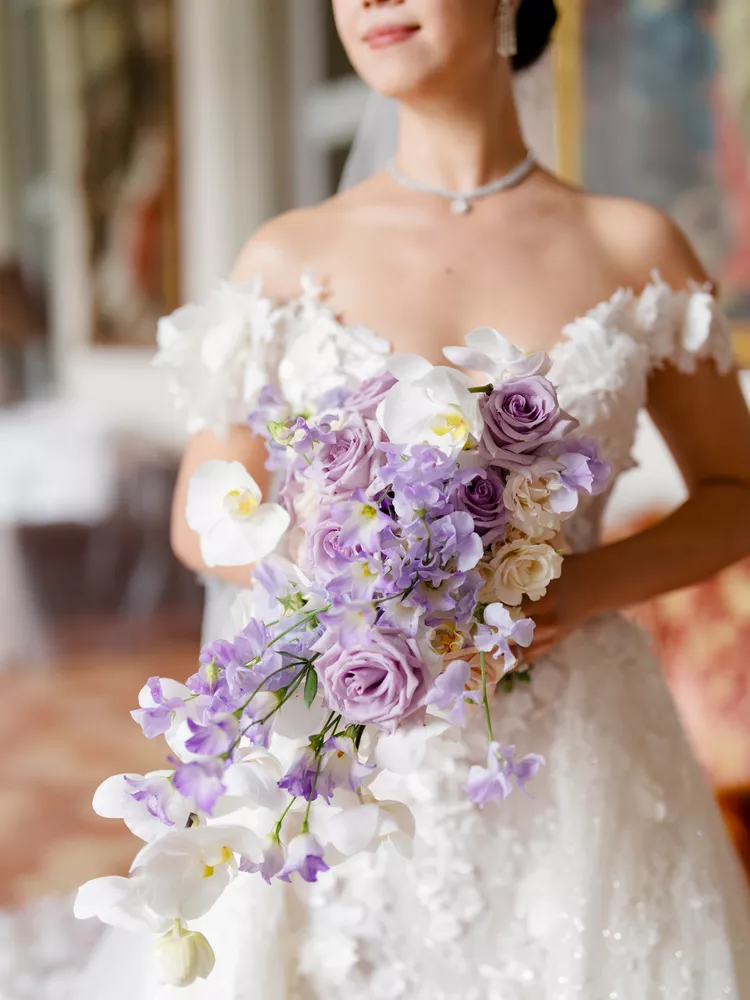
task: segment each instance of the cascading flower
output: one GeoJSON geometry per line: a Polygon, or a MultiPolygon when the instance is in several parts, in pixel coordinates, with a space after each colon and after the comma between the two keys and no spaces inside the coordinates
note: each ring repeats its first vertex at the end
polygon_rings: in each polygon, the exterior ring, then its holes
{"type": "Polygon", "coordinates": [[[527,355],[490,330],[474,331],[464,349],[446,349],[449,360],[487,373],[491,384],[473,387],[468,376],[417,357],[394,358],[389,372],[374,368],[356,389],[356,344],[351,344],[352,371],[345,380],[324,378],[332,343],[325,322],[319,331],[322,355],[314,359],[324,389],[313,406],[301,375],[308,360],[298,352],[274,385],[252,393],[259,403],[248,424],[266,440],[270,468],[282,472],[281,504],[264,503],[256,481],[239,463],[209,462],[195,473],[189,487],[188,522],[199,535],[204,562],[211,566],[249,566],[249,586],[233,604],[234,633],[206,644],[186,684],[153,676],[142,689],[134,716],[148,738],[163,735],[171,751],[169,771],[114,776],[100,786],[93,803],[101,815],[120,818],[145,842],[127,878],[94,880],[78,891],[76,915],[156,933],[156,966],[164,983],[181,987],[211,975],[215,960],[210,942],[188,925],[208,913],[235,876],[314,883],[342,859],[390,843],[408,858],[415,832],[415,819],[405,804],[374,797],[381,771],[405,776],[420,767],[430,741],[453,728],[486,721],[489,749],[486,766],[467,767],[466,793],[479,807],[502,800],[534,778],[545,761],[534,753],[521,758],[494,738],[490,700],[506,672],[517,666],[517,651],[533,642],[534,623],[519,610],[524,597],[537,599],[561,572],[562,554],[549,543],[576,509],[581,493],[602,493],[610,473],[594,444],[571,435],[577,424],[560,409],[545,355],[527,355]]]}

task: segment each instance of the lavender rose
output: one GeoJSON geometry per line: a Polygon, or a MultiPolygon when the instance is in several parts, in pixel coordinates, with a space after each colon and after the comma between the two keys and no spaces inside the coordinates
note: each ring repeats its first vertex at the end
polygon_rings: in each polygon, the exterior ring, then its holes
{"type": "Polygon", "coordinates": [[[365,381],[358,389],[351,393],[346,403],[347,409],[357,412],[364,418],[374,420],[376,416],[376,412],[379,405],[393,386],[398,382],[390,372],[385,371],[365,381]]]}
{"type": "Polygon", "coordinates": [[[324,638],[325,648],[315,665],[323,690],[327,706],[341,715],[349,724],[372,724],[391,734],[402,721],[422,709],[432,684],[431,674],[415,641],[405,638],[399,630],[375,627],[370,631],[368,646],[344,649],[331,637],[324,638]]]}
{"type": "Polygon", "coordinates": [[[356,420],[347,426],[332,432],[329,441],[322,446],[314,461],[314,470],[331,493],[339,494],[367,488],[373,480],[376,469],[382,462],[382,457],[377,448],[381,436],[379,426],[373,422],[369,424],[361,420],[356,420]]]}
{"type": "Polygon", "coordinates": [[[319,579],[330,580],[341,574],[351,563],[361,555],[361,551],[356,547],[349,547],[341,544],[341,525],[332,519],[329,511],[324,510],[306,534],[305,543],[300,560],[303,570],[313,571],[319,579]]]}
{"type": "Polygon", "coordinates": [[[482,408],[484,427],[481,445],[494,465],[510,468],[530,465],[548,446],[558,442],[577,426],[577,422],[561,410],[554,387],[544,376],[534,376],[504,383],[497,387],[489,397],[484,397],[482,408]]]}
{"type": "Polygon", "coordinates": [[[505,507],[503,499],[504,491],[504,479],[495,469],[488,469],[484,475],[480,474],[469,482],[458,486],[451,498],[455,507],[470,514],[473,519],[475,532],[481,536],[485,547],[505,536],[509,517],[509,513],[505,507]]]}

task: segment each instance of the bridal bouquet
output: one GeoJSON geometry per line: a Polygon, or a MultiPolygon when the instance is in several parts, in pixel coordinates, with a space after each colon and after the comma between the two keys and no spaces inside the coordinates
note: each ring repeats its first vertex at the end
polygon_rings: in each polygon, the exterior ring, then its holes
{"type": "Polygon", "coordinates": [[[383,770],[406,773],[420,764],[427,740],[480,714],[487,726],[488,759],[470,768],[465,793],[481,808],[531,781],[545,761],[535,753],[521,757],[495,738],[490,704],[496,685],[513,677],[518,648],[531,644],[535,625],[522,611],[522,601],[539,599],[561,571],[562,555],[554,542],[584,493],[595,494],[606,486],[609,471],[592,444],[575,436],[576,423],[559,406],[546,355],[519,352],[492,330],[470,334],[466,347],[445,350],[452,363],[488,376],[480,387],[455,367],[435,367],[416,355],[393,358],[388,371],[355,389],[329,391],[311,412],[293,412],[274,386],[264,388],[249,424],[268,441],[269,466],[284,478],[278,503],[264,503],[258,485],[240,463],[209,462],[198,470],[190,484],[187,515],[208,566],[253,565],[253,587],[237,600],[237,636],[204,647],[197,672],[184,683],[154,677],[147,683],[134,716],[148,738],[164,735],[172,753],[169,769],[144,776],[132,774],[110,777],[97,791],[93,805],[101,815],[121,818],[146,844],[134,860],[129,878],[96,879],[78,890],[77,915],[157,933],[158,968],[164,981],[183,986],[209,974],[215,961],[209,941],[189,925],[209,911],[239,871],[266,879],[315,881],[333,865],[387,841],[408,855],[415,825],[407,805],[376,797],[376,779],[383,770]]]}

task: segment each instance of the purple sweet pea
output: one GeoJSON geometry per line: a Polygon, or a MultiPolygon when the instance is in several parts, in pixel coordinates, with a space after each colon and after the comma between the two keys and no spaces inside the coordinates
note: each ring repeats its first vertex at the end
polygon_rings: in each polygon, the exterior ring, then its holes
{"type": "Polygon", "coordinates": [[[285,862],[284,850],[278,838],[273,834],[265,840],[263,855],[261,861],[256,863],[251,859],[242,857],[239,867],[241,871],[254,874],[259,872],[268,885],[283,870],[285,862]]]}
{"type": "Polygon", "coordinates": [[[349,395],[345,404],[347,409],[360,414],[363,418],[374,420],[378,407],[392,387],[398,382],[390,372],[385,371],[361,383],[363,384],[349,395]]]}
{"type": "Polygon", "coordinates": [[[471,800],[482,808],[490,801],[504,801],[513,791],[513,779],[520,790],[526,794],[525,784],[536,776],[546,761],[541,755],[529,754],[516,763],[515,758],[515,746],[502,746],[494,741],[489,747],[487,768],[474,765],[470,770],[467,791],[471,800]]]}
{"type": "Polygon", "coordinates": [[[318,793],[316,781],[321,765],[320,759],[312,748],[308,746],[299,753],[285,775],[278,783],[280,788],[289,792],[291,796],[301,798],[307,801],[314,801],[318,793]]]}
{"type": "Polygon", "coordinates": [[[425,700],[432,683],[430,672],[415,641],[405,638],[396,630],[375,627],[371,630],[368,646],[344,650],[334,634],[324,636],[318,647],[322,654],[315,664],[328,707],[340,714],[351,724],[371,724],[387,732],[394,732],[400,723],[424,708],[425,700]]]}
{"type": "Polygon", "coordinates": [[[178,764],[172,780],[175,788],[184,797],[193,799],[199,809],[207,815],[211,815],[217,801],[226,791],[226,787],[223,782],[224,766],[220,761],[209,760],[205,761],[178,764]]]}
{"type": "Polygon", "coordinates": [[[484,624],[477,627],[474,644],[478,650],[496,657],[503,656],[506,672],[510,670],[516,665],[517,660],[508,643],[513,642],[525,648],[530,646],[534,638],[535,624],[531,619],[514,620],[506,607],[500,603],[493,603],[484,610],[484,624]]]}
{"type": "Polygon", "coordinates": [[[278,879],[289,882],[291,874],[298,873],[304,881],[311,883],[317,881],[318,875],[329,870],[329,866],[325,863],[323,849],[315,838],[309,834],[301,834],[293,839],[288,845],[285,865],[278,875],[278,879]]]}
{"type": "Polygon", "coordinates": [[[458,486],[451,498],[456,508],[470,514],[474,522],[474,529],[481,537],[486,548],[506,535],[509,514],[503,502],[504,478],[494,469],[490,468],[485,472],[481,472],[470,482],[458,486]]]}
{"type": "Polygon", "coordinates": [[[364,780],[376,770],[376,766],[361,763],[353,740],[349,737],[330,737],[324,746],[325,756],[318,782],[318,789],[322,797],[329,803],[336,788],[345,788],[353,792],[358,792],[364,780]]]}
{"type": "Polygon", "coordinates": [[[178,697],[166,698],[162,689],[162,680],[158,677],[150,677],[146,685],[154,704],[131,712],[132,718],[140,725],[145,737],[150,740],[164,734],[170,729],[175,712],[186,707],[183,699],[178,697]]]}
{"type": "Polygon", "coordinates": [[[375,554],[380,551],[380,537],[382,532],[390,528],[392,524],[391,519],[380,510],[378,506],[365,495],[363,491],[356,491],[349,500],[337,504],[333,507],[332,516],[341,526],[340,540],[344,546],[357,547],[369,554],[375,554]]]}
{"type": "Polygon", "coordinates": [[[378,464],[382,463],[382,455],[377,449],[381,434],[379,426],[372,422],[368,424],[362,420],[353,419],[347,426],[331,432],[329,442],[322,445],[313,461],[311,473],[319,478],[324,489],[333,494],[344,494],[357,490],[363,490],[371,486],[378,464]]]}
{"type": "Polygon", "coordinates": [[[492,465],[511,469],[529,465],[551,445],[560,441],[577,426],[577,422],[561,410],[554,386],[544,376],[533,376],[528,378],[503,383],[481,401],[484,429],[481,444],[492,465]]]}
{"type": "Polygon", "coordinates": [[[135,801],[144,803],[149,814],[156,818],[166,826],[170,827],[174,826],[174,822],[170,819],[168,811],[171,804],[174,792],[172,784],[166,776],[153,775],[142,778],[131,778],[126,775],[124,779],[130,794],[135,801]]]}
{"type": "Polygon", "coordinates": [[[466,661],[454,659],[436,680],[433,690],[428,697],[427,704],[448,713],[448,719],[451,723],[459,728],[464,728],[468,720],[468,709],[470,705],[475,706],[480,703],[481,697],[478,691],[467,691],[466,687],[471,675],[471,665],[466,661]]]}
{"type": "Polygon", "coordinates": [[[219,757],[229,752],[236,745],[239,734],[239,722],[233,715],[224,715],[213,719],[206,725],[200,725],[192,719],[187,719],[187,725],[193,735],[185,743],[186,749],[192,754],[207,757],[219,757]]]}
{"type": "Polygon", "coordinates": [[[556,456],[556,460],[561,467],[561,480],[569,490],[584,491],[592,495],[598,495],[605,491],[611,479],[612,466],[601,457],[597,444],[593,441],[584,439],[565,440],[563,453],[556,456]]]}
{"type": "Polygon", "coordinates": [[[366,645],[371,628],[375,623],[377,615],[377,610],[372,600],[358,600],[347,595],[335,597],[330,611],[320,614],[319,619],[325,626],[336,631],[340,645],[345,649],[350,649],[360,645],[366,645]]]}

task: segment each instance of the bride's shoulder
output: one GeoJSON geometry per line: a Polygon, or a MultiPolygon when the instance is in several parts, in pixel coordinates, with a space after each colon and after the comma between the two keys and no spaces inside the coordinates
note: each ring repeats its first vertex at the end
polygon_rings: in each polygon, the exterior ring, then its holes
{"type": "Polygon", "coordinates": [[[583,195],[582,208],[586,224],[609,262],[620,276],[620,285],[638,290],[648,286],[657,270],[664,281],[677,290],[692,282],[706,283],[709,279],[706,271],[687,237],[677,223],[661,210],[650,204],[635,199],[587,194],[583,195]]]}
{"type": "Polygon", "coordinates": [[[242,282],[261,276],[265,293],[278,300],[294,297],[299,291],[300,275],[310,271],[317,276],[328,246],[335,240],[339,213],[336,199],[330,199],[318,205],[287,211],[267,221],[249,238],[239,255],[231,276],[233,281],[242,282]]]}

